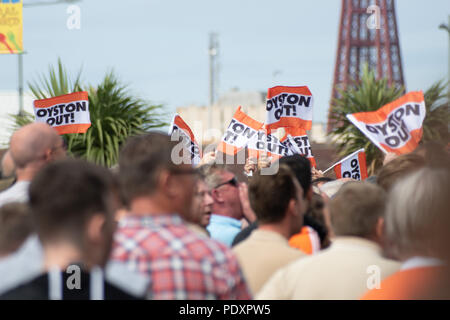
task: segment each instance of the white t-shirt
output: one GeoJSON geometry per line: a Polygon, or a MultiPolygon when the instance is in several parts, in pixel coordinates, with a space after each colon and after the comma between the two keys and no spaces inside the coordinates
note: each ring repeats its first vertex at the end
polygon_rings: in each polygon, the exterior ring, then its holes
{"type": "Polygon", "coordinates": [[[28,200],[28,190],[30,183],[30,181],[19,181],[12,185],[11,187],[0,193],[0,207],[7,203],[14,202],[27,202],[28,200]]]}

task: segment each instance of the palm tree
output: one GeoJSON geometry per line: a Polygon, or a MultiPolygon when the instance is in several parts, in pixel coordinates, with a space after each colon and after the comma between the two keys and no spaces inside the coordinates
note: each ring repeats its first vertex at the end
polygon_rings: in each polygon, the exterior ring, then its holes
{"type": "MultiPolygon", "coordinates": [[[[142,133],[152,129],[162,127],[166,125],[160,112],[162,105],[153,105],[142,99],[132,96],[127,86],[121,84],[113,72],[107,73],[101,83],[97,86],[84,87],[80,82],[81,69],[74,81],[69,79],[68,73],[59,59],[57,69],[50,67],[48,77],[41,75],[39,80],[28,84],[36,99],[43,99],[79,91],[88,91],[91,126],[85,134],[64,134],[68,147],[68,153],[73,156],[80,157],[104,166],[111,167],[117,163],[120,145],[130,136],[142,133]]],[[[15,120],[16,128],[34,121],[34,116],[26,112],[23,116],[11,115],[15,120]]]]}
{"type": "Polygon", "coordinates": [[[54,67],[49,66],[49,73],[47,78],[44,74],[39,75],[39,80],[32,83],[28,83],[29,87],[36,99],[43,99],[62,95],[83,90],[80,82],[81,72],[81,67],[78,72],[77,76],[73,81],[69,78],[68,74],[61,61],[58,57],[58,68],[56,71],[54,67]]]}
{"type": "Polygon", "coordinates": [[[443,144],[447,144],[449,140],[448,131],[450,120],[450,105],[449,97],[446,92],[447,88],[447,84],[442,80],[433,84],[424,94],[426,109],[427,114],[423,125],[423,136],[422,141],[426,142],[429,141],[434,141],[443,144]]]}
{"type": "Polygon", "coordinates": [[[91,126],[85,134],[70,134],[68,140],[68,147],[74,155],[82,157],[95,162],[96,163],[110,167],[117,163],[119,153],[119,149],[122,144],[128,137],[142,133],[152,129],[161,127],[167,124],[161,120],[161,115],[157,112],[163,107],[160,105],[151,105],[145,101],[130,95],[126,87],[118,81],[113,72],[111,72],[106,75],[101,84],[97,87],[91,87],[88,89],[91,126]]]}
{"type": "MultiPolygon", "coordinates": [[[[340,97],[332,101],[333,105],[333,112],[330,117],[335,121],[341,125],[334,129],[330,134],[336,142],[338,152],[340,156],[345,156],[361,148],[365,148],[368,174],[374,174],[377,169],[382,166],[384,155],[365,135],[346,118],[346,114],[361,112],[374,111],[391,102],[403,95],[404,88],[392,86],[388,85],[387,79],[381,79],[377,80],[373,71],[370,71],[367,65],[365,64],[360,82],[351,87],[346,90],[339,90],[340,97]]],[[[435,140],[433,141],[446,140],[447,136],[443,132],[442,128],[447,129],[449,119],[448,104],[448,99],[446,99],[445,86],[441,81],[432,85],[424,94],[427,114],[423,124],[424,132],[422,141],[435,140]]]]}
{"type": "MultiPolygon", "coordinates": [[[[31,83],[29,81],[28,85],[35,99],[44,99],[70,93],[79,91],[83,91],[80,84],[81,68],[74,81],[70,80],[68,74],[59,58],[58,59],[58,65],[56,70],[53,66],[49,66],[48,77],[42,73],[38,78],[38,79],[31,83]]],[[[18,115],[10,115],[14,120],[15,125],[13,130],[17,130],[18,128],[30,123],[34,122],[34,114],[24,111],[18,115]]]]}

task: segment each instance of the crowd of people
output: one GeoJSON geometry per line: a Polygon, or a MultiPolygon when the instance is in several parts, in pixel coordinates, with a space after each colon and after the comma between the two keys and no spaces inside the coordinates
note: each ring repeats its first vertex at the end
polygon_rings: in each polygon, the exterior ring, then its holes
{"type": "Polygon", "coordinates": [[[243,174],[233,165],[216,160],[214,153],[206,155],[198,166],[173,161],[173,151],[179,143],[164,133],[155,131],[129,138],[121,148],[118,166],[107,168],[67,156],[64,139],[51,127],[42,123],[32,123],[21,128],[12,135],[9,148],[1,161],[2,177],[12,182],[0,195],[0,299],[226,299],[231,300],[264,299],[450,299],[450,196],[450,161],[445,146],[423,143],[413,153],[396,156],[389,153],[381,169],[364,181],[326,177],[301,154],[279,158],[274,174],[264,174],[262,169],[268,162],[248,159],[243,174]]]}

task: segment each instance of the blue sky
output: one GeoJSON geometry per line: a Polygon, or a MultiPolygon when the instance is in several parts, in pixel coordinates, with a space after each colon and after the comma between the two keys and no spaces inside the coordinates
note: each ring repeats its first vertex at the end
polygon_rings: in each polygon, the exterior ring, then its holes
{"type": "MultiPolygon", "coordinates": [[[[220,76],[219,91],[223,93],[234,87],[247,91],[264,91],[275,84],[286,85],[308,85],[314,96],[314,121],[325,122],[327,114],[333,75],[341,0],[318,0],[314,1],[284,0],[271,1],[261,0],[186,0],[84,0],[76,4],[81,8],[81,30],[67,30],[67,4],[48,6],[24,8],[24,45],[27,53],[24,59],[25,81],[30,81],[43,72],[60,57],[67,68],[74,74],[83,65],[82,77],[85,83],[97,84],[108,70],[113,69],[123,82],[128,84],[136,95],[166,106],[169,115],[179,106],[192,104],[205,105],[208,100],[208,34],[213,31],[219,33],[220,49],[220,76]],[[277,70],[282,72],[273,79],[273,72],[277,70]]],[[[448,34],[437,27],[442,22],[447,23],[450,12],[450,0],[396,0],[396,6],[404,73],[408,90],[426,90],[434,81],[447,77],[448,34]]],[[[17,89],[17,56],[0,55],[0,91],[17,89]]],[[[23,0],[28,4],[36,0],[23,0]]]]}

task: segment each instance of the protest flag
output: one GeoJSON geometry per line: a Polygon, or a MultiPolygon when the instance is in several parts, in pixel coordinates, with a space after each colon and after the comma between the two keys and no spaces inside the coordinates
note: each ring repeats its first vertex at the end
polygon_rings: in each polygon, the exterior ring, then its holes
{"type": "Polygon", "coordinates": [[[91,125],[90,119],[88,93],[84,91],[82,91],[45,99],[38,100],[34,100],[35,122],[43,122],[48,124],[56,129],[60,135],[64,134],[81,133],[85,133],[91,125]]]}
{"type": "Polygon", "coordinates": [[[201,151],[193,133],[191,129],[181,117],[176,113],[173,118],[171,124],[169,128],[168,135],[176,140],[181,137],[185,142],[185,144],[190,153],[192,163],[194,166],[200,163],[202,155],[201,151]],[[177,136],[175,135],[180,134],[177,136]]]}
{"type": "Polygon", "coordinates": [[[285,129],[286,135],[280,140],[292,150],[292,154],[299,154],[305,156],[310,162],[312,167],[316,168],[317,165],[314,156],[312,155],[311,146],[305,129],[288,127],[285,129]]]}
{"type": "Polygon", "coordinates": [[[266,128],[269,130],[276,129],[280,127],[288,127],[301,128],[306,130],[310,130],[312,126],[312,117],[313,113],[312,109],[313,105],[313,97],[308,87],[306,86],[291,87],[287,86],[277,86],[269,89],[268,91],[266,105],[266,128]]]}
{"type": "Polygon", "coordinates": [[[346,178],[351,178],[357,180],[364,180],[368,177],[366,163],[366,159],[364,149],[359,149],[341,160],[328,169],[322,173],[325,173],[333,168],[335,172],[337,179],[346,178]]]}
{"type": "Polygon", "coordinates": [[[414,150],[418,145],[422,137],[423,130],[422,125],[426,115],[426,111],[424,98],[422,90],[421,91],[410,92],[390,103],[373,112],[363,112],[346,115],[349,120],[381,150],[385,153],[394,153],[398,155],[408,153],[414,150]]]}
{"type": "Polygon", "coordinates": [[[261,130],[250,139],[247,145],[248,153],[250,158],[259,158],[262,154],[266,154],[267,156],[271,158],[271,162],[273,162],[284,156],[287,156],[293,154],[290,150],[289,147],[282,143],[275,135],[267,133],[265,130],[261,130]]]}
{"type": "Polygon", "coordinates": [[[241,149],[245,148],[249,141],[253,137],[258,134],[258,131],[263,127],[263,123],[255,120],[246,114],[241,110],[241,106],[239,106],[236,111],[221,141],[218,146],[217,150],[225,154],[232,155],[236,155],[241,149]]]}

